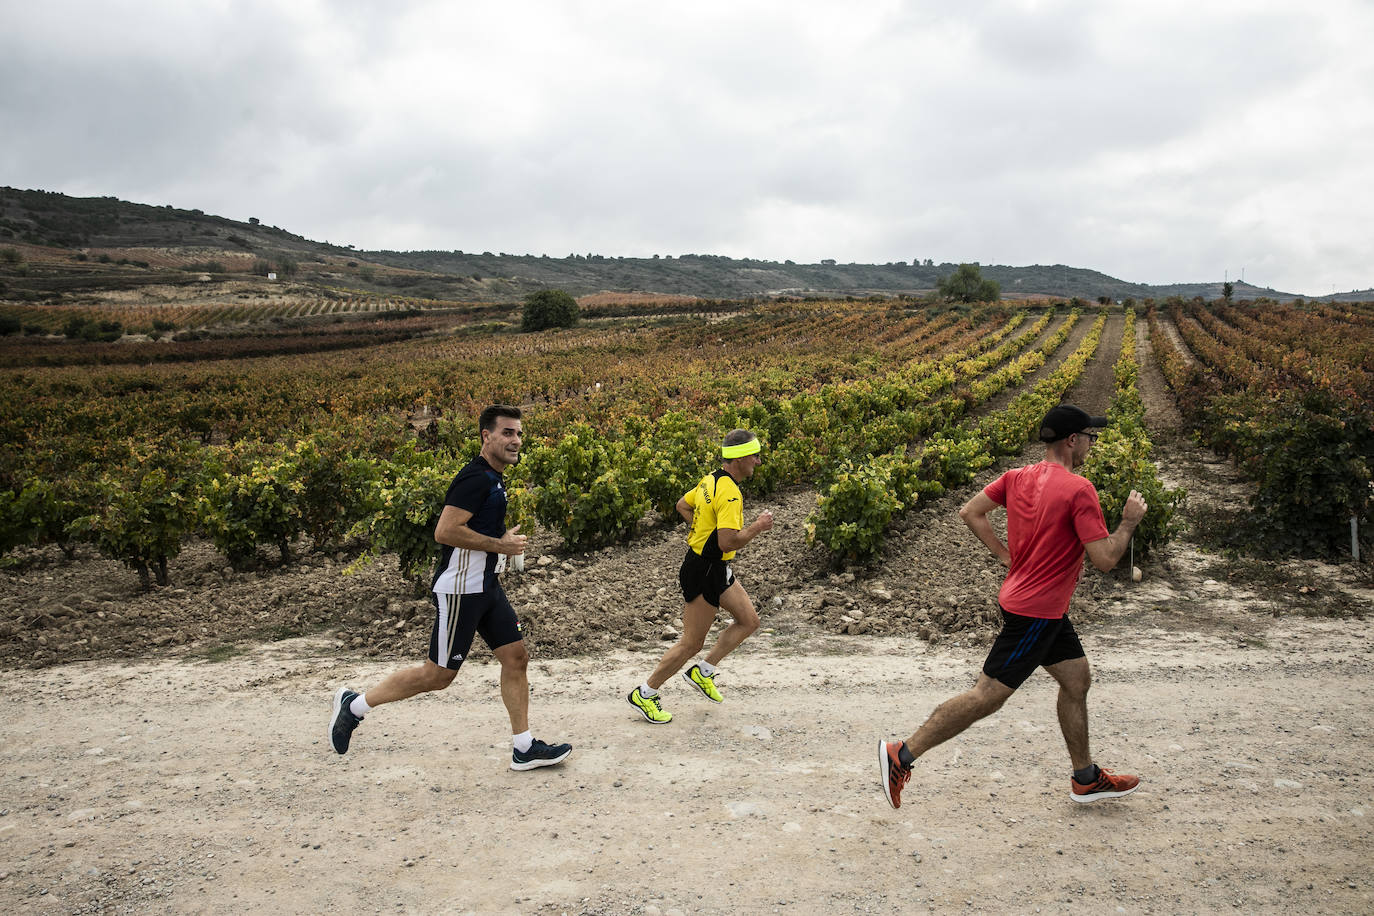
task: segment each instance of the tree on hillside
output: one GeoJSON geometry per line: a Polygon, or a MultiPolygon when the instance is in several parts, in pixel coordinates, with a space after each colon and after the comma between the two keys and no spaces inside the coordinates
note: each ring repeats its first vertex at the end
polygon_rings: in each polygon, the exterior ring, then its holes
{"type": "Polygon", "coordinates": [[[557,327],[570,327],[576,325],[580,318],[580,311],[575,299],[565,291],[555,289],[538,291],[525,297],[522,318],[522,331],[537,331],[557,327]]]}
{"type": "Polygon", "coordinates": [[[938,290],[941,296],[953,300],[965,302],[996,302],[1000,297],[1000,285],[995,281],[983,279],[977,263],[966,263],[960,265],[954,273],[938,280],[938,290]]]}
{"type": "Polygon", "coordinates": [[[276,273],[283,278],[290,277],[296,275],[299,269],[297,262],[288,256],[280,255],[275,261],[260,258],[255,261],[251,271],[258,276],[266,276],[270,273],[276,273]]]}

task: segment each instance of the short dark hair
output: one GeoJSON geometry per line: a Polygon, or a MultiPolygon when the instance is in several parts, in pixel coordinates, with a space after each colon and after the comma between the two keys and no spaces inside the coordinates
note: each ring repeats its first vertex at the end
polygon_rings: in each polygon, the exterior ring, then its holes
{"type": "Polygon", "coordinates": [[[725,447],[742,444],[757,438],[755,433],[742,429],[734,429],[725,435],[722,445],[725,447]]]}
{"type": "Polygon", "coordinates": [[[523,416],[520,408],[508,405],[494,404],[484,409],[479,416],[479,430],[492,431],[496,429],[496,420],[501,417],[519,420],[523,416]]]}

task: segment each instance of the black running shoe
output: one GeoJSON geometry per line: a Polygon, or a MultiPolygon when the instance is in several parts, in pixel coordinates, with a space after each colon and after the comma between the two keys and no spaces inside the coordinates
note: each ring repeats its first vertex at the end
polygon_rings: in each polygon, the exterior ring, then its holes
{"type": "Polygon", "coordinates": [[[346,688],[341,688],[335,693],[330,728],[330,739],[334,750],[341,756],[348,751],[352,733],[363,720],[351,712],[350,704],[359,694],[346,688]]]}
{"type": "Polygon", "coordinates": [[[572,745],[567,743],[550,746],[539,740],[534,739],[528,751],[522,752],[513,748],[510,769],[520,771],[559,764],[572,752],[572,745]]]}

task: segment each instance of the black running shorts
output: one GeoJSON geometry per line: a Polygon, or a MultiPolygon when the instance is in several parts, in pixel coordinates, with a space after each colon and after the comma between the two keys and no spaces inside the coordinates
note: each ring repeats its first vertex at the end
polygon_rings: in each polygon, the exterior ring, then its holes
{"type": "Polygon", "coordinates": [[[719,608],[721,594],[736,582],[729,561],[706,559],[689,548],[680,570],[679,578],[685,602],[690,603],[698,597],[703,597],[710,605],[719,608]]]}
{"type": "Polygon", "coordinates": [[[1048,666],[1085,656],[1085,652],[1071,622],[1067,616],[1055,619],[1037,618],[1010,613],[1002,609],[1003,626],[992,646],[983,667],[983,672],[1014,690],[1018,688],[1038,666],[1048,666]]]}
{"type": "Polygon", "coordinates": [[[499,582],[495,587],[484,592],[462,595],[433,593],[432,598],[436,610],[435,621],[430,640],[429,659],[439,666],[457,671],[470,650],[475,634],[480,633],[485,643],[493,650],[522,639],[522,627],[499,582]]]}

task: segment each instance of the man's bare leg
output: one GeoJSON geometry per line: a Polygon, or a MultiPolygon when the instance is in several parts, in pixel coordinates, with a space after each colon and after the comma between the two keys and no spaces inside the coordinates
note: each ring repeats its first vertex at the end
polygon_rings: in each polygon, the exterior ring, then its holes
{"type": "Polygon", "coordinates": [[[501,664],[500,685],[502,699],[509,716],[513,735],[518,735],[528,730],[529,688],[527,671],[529,656],[523,640],[518,640],[493,650],[493,654],[501,664]]]}
{"type": "Polygon", "coordinates": [[[708,665],[716,666],[731,652],[759,628],[760,619],[749,596],[738,580],[721,594],[721,608],[731,614],[733,621],[718,637],[712,649],[705,659],[708,665]]]}
{"type": "Polygon", "coordinates": [[[650,688],[656,691],[701,649],[717,614],[717,608],[708,603],[703,597],[699,596],[685,605],[683,612],[683,633],[677,642],[666,652],[646,682],[650,688]]]}
{"type": "Polygon", "coordinates": [[[431,660],[427,660],[421,665],[400,670],[390,675],[377,686],[366,692],[365,701],[369,708],[408,698],[422,693],[446,689],[452,682],[458,671],[441,667],[431,660]]]}
{"type": "Polygon", "coordinates": [[[918,758],[934,747],[960,734],[975,722],[997,711],[1015,691],[1011,688],[981,672],[973,688],[942,703],[933,711],[926,721],[906,742],[906,747],[913,758],[918,758]]]}
{"type": "Polygon", "coordinates": [[[1059,683],[1057,702],[1057,714],[1074,770],[1079,771],[1091,766],[1093,761],[1090,753],[1088,719],[1086,699],[1091,680],[1090,666],[1085,656],[1046,667],[1046,671],[1059,683]]]}

